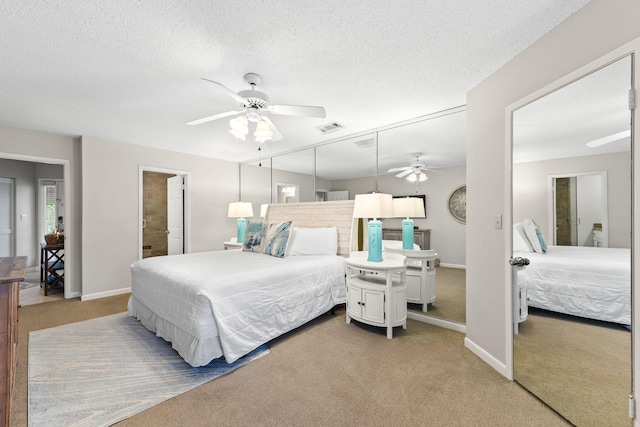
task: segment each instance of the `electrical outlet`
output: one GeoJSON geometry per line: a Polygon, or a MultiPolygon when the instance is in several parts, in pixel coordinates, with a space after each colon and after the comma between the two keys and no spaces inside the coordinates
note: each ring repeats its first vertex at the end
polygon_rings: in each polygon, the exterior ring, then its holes
{"type": "Polygon", "coordinates": [[[496,229],[502,229],[502,215],[497,215],[495,218],[495,224],[494,222],[495,228],[496,229]]]}

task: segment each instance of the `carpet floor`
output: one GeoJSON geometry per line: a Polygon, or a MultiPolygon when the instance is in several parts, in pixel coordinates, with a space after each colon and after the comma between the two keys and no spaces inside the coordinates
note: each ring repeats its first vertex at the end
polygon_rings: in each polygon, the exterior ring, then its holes
{"type": "Polygon", "coordinates": [[[232,364],[228,364],[222,359],[216,359],[206,366],[197,368],[190,367],[172,348],[170,344],[144,328],[138,320],[122,313],[29,333],[28,400],[28,426],[107,426],[136,414],[197,386],[234,370],[270,352],[267,346],[262,346],[232,364]]]}

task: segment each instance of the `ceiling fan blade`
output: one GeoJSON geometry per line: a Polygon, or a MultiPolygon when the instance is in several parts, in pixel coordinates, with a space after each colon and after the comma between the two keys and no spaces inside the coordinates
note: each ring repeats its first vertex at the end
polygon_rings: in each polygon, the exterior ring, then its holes
{"type": "Polygon", "coordinates": [[[269,107],[269,111],[275,114],[286,115],[305,116],[309,117],[326,118],[326,113],[324,107],[316,106],[287,105],[272,105],[269,107]]]}
{"type": "Polygon", "coordinates": [[[185,124],[190,125],[196,125],[207,122],[234,115],[242,113],[242,111],[229,111],[227,112],[218,114],[204,117],[186,122],[185,124]]]}
{"type": "Polygon", "coordinates": [[[414,170],[412,169],[408,169],[396,175],[394,175],[398,178],[402,178],[414,172],[414,170]]]}
{"type": "Polygon", "coordinates": [[[395,172],[404,171],[411,168],[407,167],[398,167],[396,168],[392,168],[387,171],[387,173],[391,173],[395,172]]]}
{"type": "Polygon", "coordinates": [[[204,78],[201,79],[211,83],[212,83],[220,87],[227,95],[231,97],[239,103],[239,104],[244,105],[246,102],[246,100],[230,89],[224,85],[215,81],[204,78]]]}
{"type": "Polygon", "coordinates": [[[278,130],[271,120],[267,117],[263,115],[262,118],[265,121],[269,124],[269,126],[273,133],[271,140],[272,141],[278,141],[283,139],[283,137],[278,130]]]}

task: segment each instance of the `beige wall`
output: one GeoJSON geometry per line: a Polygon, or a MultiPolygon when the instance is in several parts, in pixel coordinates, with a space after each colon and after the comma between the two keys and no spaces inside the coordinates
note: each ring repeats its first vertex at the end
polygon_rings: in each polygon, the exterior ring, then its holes
{"type": "Polygon", "coordinates": [[[467,146],[467,200],[469,208],[467,218],[467,334],[465,345],[506,376],[510,376],[511,342],[508,295],[510,271],[507,265],[509,240],[504,232],[510,228],[510,170],[506,167],[510,162],[510,152],[506,144],[510,131],[507,125],[507,107],[640,36],[638,21],[640,14],[640,2],[629,0],[612,1],[594,0],[470,91],[467,96],[468,135],[467,146]],[[494,227],[495,215],[504,215],[506,228],[499,230],[494,227]]]}
{"type": "Polygon", "coordinates": [[[139,167],[143,166],[183,171],[188,174],[187,207],[190,227],[187,231],[187,251],[192,252],[223,249],[223,242],[235,233],[235,220],[227,218],[228,203],[237,200],[238,188],[238,165],[235,163],[89,137],[82,137],[83,185],[82,199],[83,213],[83,269],[82,273],[83,299],[96,298],[129,291],[130,283],[130,264],[138,259],[139,243],[139,167]]]}
{"type": "Polygon", "coordinates": [[[533,218],[538,224],[549,242],[551,242],[552,225],[549,221],[548,177],[554,175],[570,173],[607,171],[608,218],[609,230],[609,247],[624,248],[630,248],[631,218],[631,185],[630,152],[623,152],[603,155],[589,156],[514,164],[513,169],[513,222],[519,222],[526,218],[533,218]]]}

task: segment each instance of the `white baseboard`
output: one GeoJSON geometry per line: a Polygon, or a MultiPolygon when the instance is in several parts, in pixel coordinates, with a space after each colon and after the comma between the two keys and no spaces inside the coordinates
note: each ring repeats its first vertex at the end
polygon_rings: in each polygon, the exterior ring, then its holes
{"type": "Polygon", "coordinates": [[[502,375],[509,379],[510,376],[507,373],[506,365],[498,360],[482,348],[477,345],[466,336],[464,342],[466,347],[475,354],[492,367],[502,375]]]}
{"type": "Polygon", "coordinates": [[[109,291],[90,294],[83,294],[81,297],[81,301],[85,301],[102,298],[123,294],[131,292],[131,287],[126,287],[128,288],[123,288],[109,291]]]}
{"type": "Polygon", "coordinates": [[[463,333],[466,333],[466,325],[459,323],[423,314],[411,311],[407,311],[407,317],[414,320],[433,325],[441,327],[463,333]]]}
{"type": "Polygon", "coordinates": [[[447,263],[442,263],[442,262],[438,265],[442,267],[453,268],[462,269],[466,269],[466,265],[455,264],[447,263]]]}

